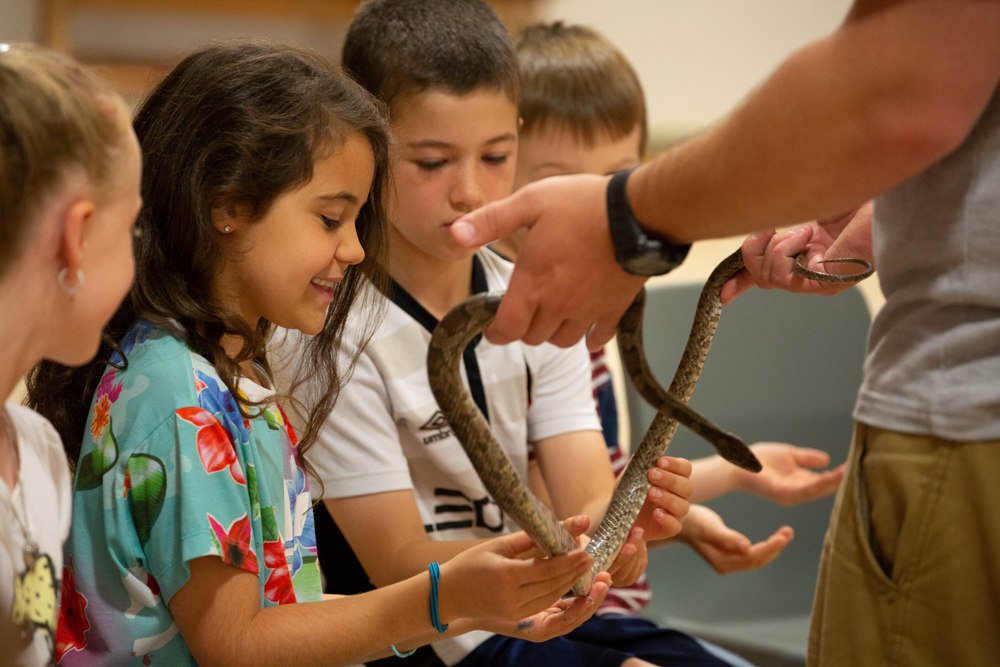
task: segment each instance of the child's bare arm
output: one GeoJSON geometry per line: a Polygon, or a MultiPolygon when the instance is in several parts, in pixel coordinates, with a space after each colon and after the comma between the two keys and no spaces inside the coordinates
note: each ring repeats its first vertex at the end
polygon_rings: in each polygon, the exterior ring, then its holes
{"type": "Polygon", "coordinates": [[[605,442],[599,431],[576,431],[544,439],[534,443],[535,450],[540,470],[554,510],[562,518],[584,513],[591,518],[591,532],[595,529],[606,509],[614,488],[615,483],[605,442]]]}
{"type": "Polygon", "coordinates": [[[781,505],[787,506],[809,501],[829,495],[835,491],[843,475],[843,464],[823,471],[830,463],[829,455],[821,450],[777,442],[758,442],[750,446],[764,467],[759,473],[751,473],[738,469],[715,455],[693,461],[692,479],[694,483],[692,502],[703,502],[733,491],[744,491],[770,500],[781,505]]]}
{"type": "Polygon", "coordinates": [[[780,555],[794,537],[794,532],[790,526],[782,526],[764,540],[753,543],[743,534],[727,526],[719,514],[702,505],[693,505],[688,515],[684,518],[682,531],[677,538],[690,546],[710,565],[720,574],[759,569],[767,565],[780,555]]]}
{"type": "MultiPolygon", "coordinates": [[[[168,603],[184,640],[199,664],[349,664],[380,653],[391,643],[406,648],[441,636],[431,630],[429,611],[430,577],[426,573],[359,595],[261,609],[258,576],[225,564],[219,557],[202,557],[190,562],[190,579],[168,603]]],[[[607,574],[597,582],[589,599],[568,605],[559,601],[563,593],[588,569],[591,560],[581,549],[553,559],[532,558],[533,542],[522,532],[490,540],[465,552],[441,566],[439,594],[439,619],[444,624],[455,623],[448,634],[456,634],[478,628],[512,627],[512,634],[519,632],[522,618],[538,625],[521,632],[526,638],[539,641],[571,630],[591,615],[607,590],[607,574]],[[491,581],[489,596],[483,594],[482,581],[491,581]]],[[[577,535],[586,528],[586,519],[579,518],[565,523],[577,535]]]]}
{"type": "Polygon", "coordinates": [[[397,582],[424,571],[430,561],[444,562],[471,547],[481,544],[487,540],[462,540],[450,541],[430,539],[425,529],[412,490],[402,490],[353,497],[324,500],[326,507],[351,546],[374,585],[383,586],[397,582]]]}

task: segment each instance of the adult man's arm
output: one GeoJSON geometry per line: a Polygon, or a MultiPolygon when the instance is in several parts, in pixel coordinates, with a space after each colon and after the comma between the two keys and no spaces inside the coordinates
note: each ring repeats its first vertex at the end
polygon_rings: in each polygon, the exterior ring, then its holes
{"type": "MultiPolygon", "coordinates": [[[[633,172],[626,189],[634,213],[647,229],[680,243],[790,225],[849,211],[940,159],[960,144],[984,109],[1000,78],[1000,3],[993,0],[858,0],[836,32],[797,51],[720,124],[633,172]]],[[[609,237],[605,199],[606,177],[574,176],[543,181],[524,188],[510,199],[479,209],[451,227],[458,242],[474,246],[528,226],[519,263],[497,317],[485,334],[496,343],[522,338],[531,344],[547,340],[566,346],[588,331],[591,348],[606,342],[644,279],[626,273],[616,264],[609,237]]]]}

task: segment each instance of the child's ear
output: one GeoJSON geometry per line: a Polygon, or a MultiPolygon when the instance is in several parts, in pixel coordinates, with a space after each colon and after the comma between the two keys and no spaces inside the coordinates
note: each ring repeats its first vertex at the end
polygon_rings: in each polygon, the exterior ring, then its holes
{"type": "Polygon", "coordinates": [[[523,127],[524,123],[524,121],[523,117],[519,116],[517,120],[517,125],[519,133],[520,131],[523,127]]]}
{"type": "Polygon", "coordinates": [[[226,235],[231,234],[237,230],[245,219],[245,215],[241,215],[241,207],[234,204],[220,204],[212,208],[212,222],[213,226],[218,233],[226,235]]]}
{"type": "Polygon", "coordinates": [[[81,197],[72,201],[65,210],[62,217],[62,230],[60,238],[60,257],[68,276],[77,276],[82,266],[85,238],[89,231],[89,223],[92,219],[96,208],[94,201],[85,197],[81,197]]]}

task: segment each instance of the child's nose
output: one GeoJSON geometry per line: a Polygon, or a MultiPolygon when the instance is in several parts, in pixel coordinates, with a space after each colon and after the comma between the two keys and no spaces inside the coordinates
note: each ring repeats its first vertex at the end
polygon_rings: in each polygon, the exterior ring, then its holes
{"type": "Polygon", "coordinates": [[[365,258],[365,252],[355,228],[353,224],[348,232],[347,230],[337,248],[335,255],[335,260],[338,264],[345,265],[355,265],[360,263],[365,258]]]}
{"type": "Polygon", "coordinates": [[[458,171],[451,189],[451,204],[455,209],[464,213],[477,209],[484,204],[484,191],[477,168],[473,164],[458,171]]]}

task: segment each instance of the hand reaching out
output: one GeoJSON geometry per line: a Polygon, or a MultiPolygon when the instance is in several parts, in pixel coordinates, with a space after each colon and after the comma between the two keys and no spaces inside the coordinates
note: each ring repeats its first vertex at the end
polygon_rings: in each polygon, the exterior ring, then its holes
{"type": "Polygon", "coordinates": [[[783,526],[765,540],[754,544],[743,534],[726,526],[720,515],[707,507],[700,505],[693,505],[683,522],[683,528],[678,538],[690,546],[720,574],[759,569],[769,564],[785,549],[794,536],[792,528],[788,526],[783,526]]]}
{"type": "Polygon", "coordinates": [[[754,443],[751,448],[764,467],[759,473],[751,473],[740,470],[738,488],[786,507],[826,496],[836,491],[845,471],[843,463],[830,470],[816,470],[830,465],[830,457],[825,451],[775,442],[754,443]]]}

